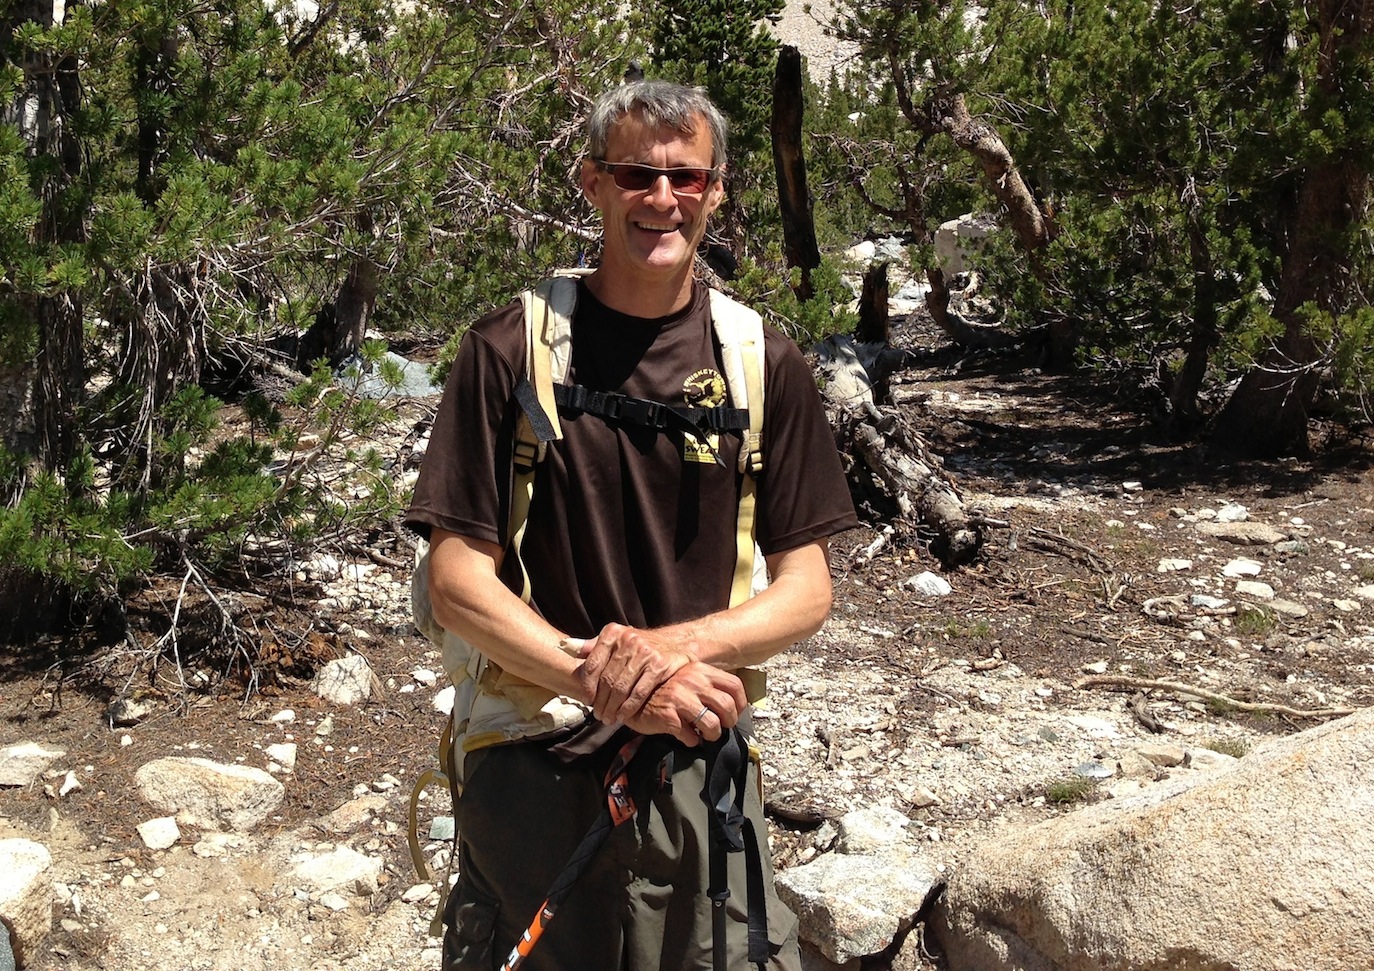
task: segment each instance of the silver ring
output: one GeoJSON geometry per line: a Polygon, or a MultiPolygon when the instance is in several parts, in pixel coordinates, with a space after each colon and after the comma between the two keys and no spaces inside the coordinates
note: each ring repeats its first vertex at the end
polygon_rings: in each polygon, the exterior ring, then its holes
{"type": "Polygon", "coordinates": [[[698,725],[700,719],[706,715],[709,710],[709,706],[703,706],[702,710],[690,721],[690,727],[700,735],[700,731],[698,725]]]}

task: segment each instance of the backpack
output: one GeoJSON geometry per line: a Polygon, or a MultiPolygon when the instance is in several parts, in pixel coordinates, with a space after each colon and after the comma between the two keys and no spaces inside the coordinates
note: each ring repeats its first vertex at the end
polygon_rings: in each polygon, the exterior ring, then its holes
{"type": "MultiPolygon", "coordinates": [[[[735,462],[743,477],[737,514],[736,553],[729,604],[732,608],[750,598],[767,583],[763,559],[753,537],[758,476],[763,470],[764,337],[762,319],[756,312],[714,289],[709,291],[711,324],[720,350],[730,407],[702,408],[668,406],[612,394],[581,394],[564,384],[571,358],[571,327],[582,270],[563,271],[521,295],[526,345],[526,374],[513,391],[520,408],[513,447],[514,479],[507,530],[507,555],[514,555],[520,567],[522,600],[531,601],[530,581],[520,556],[538,465],[547,453],[548,443],[563,438],[558,416],[559,405],[666,428],[687,425],[701,431],[738,431],[742,444],[735,462]]],[[[412,613],[417,629],[441,649],[442,663],[454,689],[453,711],[440,742],[440,768],[425,772],[417,781],[410,800],[410,849],[419,875],[429,881],[416,833],[418,794],[430,784],[447,782],[456,801],[461,794],[463,754],[479,748],[581,725],[589,709],[580,703],[509,675],[457,635],[440,627],[433,616],[428,584],[428,541],[418,542],[411,589],[412,613]]],[[[737,670],[751,702],[763,697],[764,679],[760,670],[737,670]]]]}

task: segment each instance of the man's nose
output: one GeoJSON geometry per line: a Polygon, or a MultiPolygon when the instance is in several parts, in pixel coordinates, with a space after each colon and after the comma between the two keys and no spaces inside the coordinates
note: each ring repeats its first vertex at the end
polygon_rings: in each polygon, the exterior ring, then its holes
{"type": "Polygon", "coordinates": [[[662,209],[673,208],[676,204],[676,199],[669,178],[666,174],[656,178],[648,190],[647,202],[656,207],[662,209]]]}

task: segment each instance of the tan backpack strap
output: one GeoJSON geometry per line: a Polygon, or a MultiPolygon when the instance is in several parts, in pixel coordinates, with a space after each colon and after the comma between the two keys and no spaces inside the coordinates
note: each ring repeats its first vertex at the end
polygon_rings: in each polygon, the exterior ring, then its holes
{"type": "Polygon", "coordinates": [[[561,383],[566,373],[568,349],[570,345],[571,316],[575,308],[577,287],[575,279],[560,276],[543,281],[530,294],[531,299],[526,301],[527,371],[541,407],[553,426],[554,439],[562,439],[562,434],[553,389],[554,383],[561,383]]]}
{"type": "Polygon", "coordinates": [[[736,543],[737,555],[731,590],[730,606],[737,606],[752,597],[756,549],[754,528],[756,507],[757,475],[763,470],[762,436],[763,386],[761,348],[752,341],[741,345],[740,350],[743,360],[743,369],[749,401],[749,430],[745,433],[740,454],[740,470],[743,474],[737,517],[736,543]]]}
{"type": "MultiPolygon", "coordinates": [[[[570,276],[556,276],[521,294],[526,346],[526,371],[540,407],[552,427],[552,438],[556,440],[563,438],[553,389],[566,375],[570,355],[571,321],[577,298],[577,280],[570,276]]],[[[548,443],[540,440],[526,413],[522,411],[518,416],[513,449],[514,480],[507,534],[511,551],[520,567],[522,582],[521,598],[527,603],[531,600],[530,580],[520,555],[534,489],[535,469],[546,453],[548,443]]]]}
{"type": "Polygon", "coordinates": [[[756,558],[755,525],[757,478],[764,465],[762,438],[764,415],[764,342],[762,321],[756,312],[713,289],[710,293],[712,322],[722,353],[722,361],[733,406],[748,409],[749,427],[742,435],[738,464],[742,477],[736,534],[737,554],[731,589],[730,606],[737,606],[752,597],[756,558]]]}

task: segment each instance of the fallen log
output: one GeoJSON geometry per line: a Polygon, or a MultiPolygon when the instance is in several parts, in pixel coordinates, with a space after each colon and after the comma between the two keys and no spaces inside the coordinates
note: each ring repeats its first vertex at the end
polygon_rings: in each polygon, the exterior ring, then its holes
{"type": "Polygon", "coordinates": [[[971,522],[952,479],[944,472],[941,462],[920,435],[894,411],[883,411],[873,402],[873,373],[884,361],[883,348],[855,344],[845,338],[830,338],[819,348],[820,368],[824,378],[823,392],[840,447],[870,471],[897,508],[899,516],[934,532],[931,551],[947,567],[971,561],[982,545],[981,531],[971,522]],[[874,363],[866,367],[863,357],[874,363]]]}

